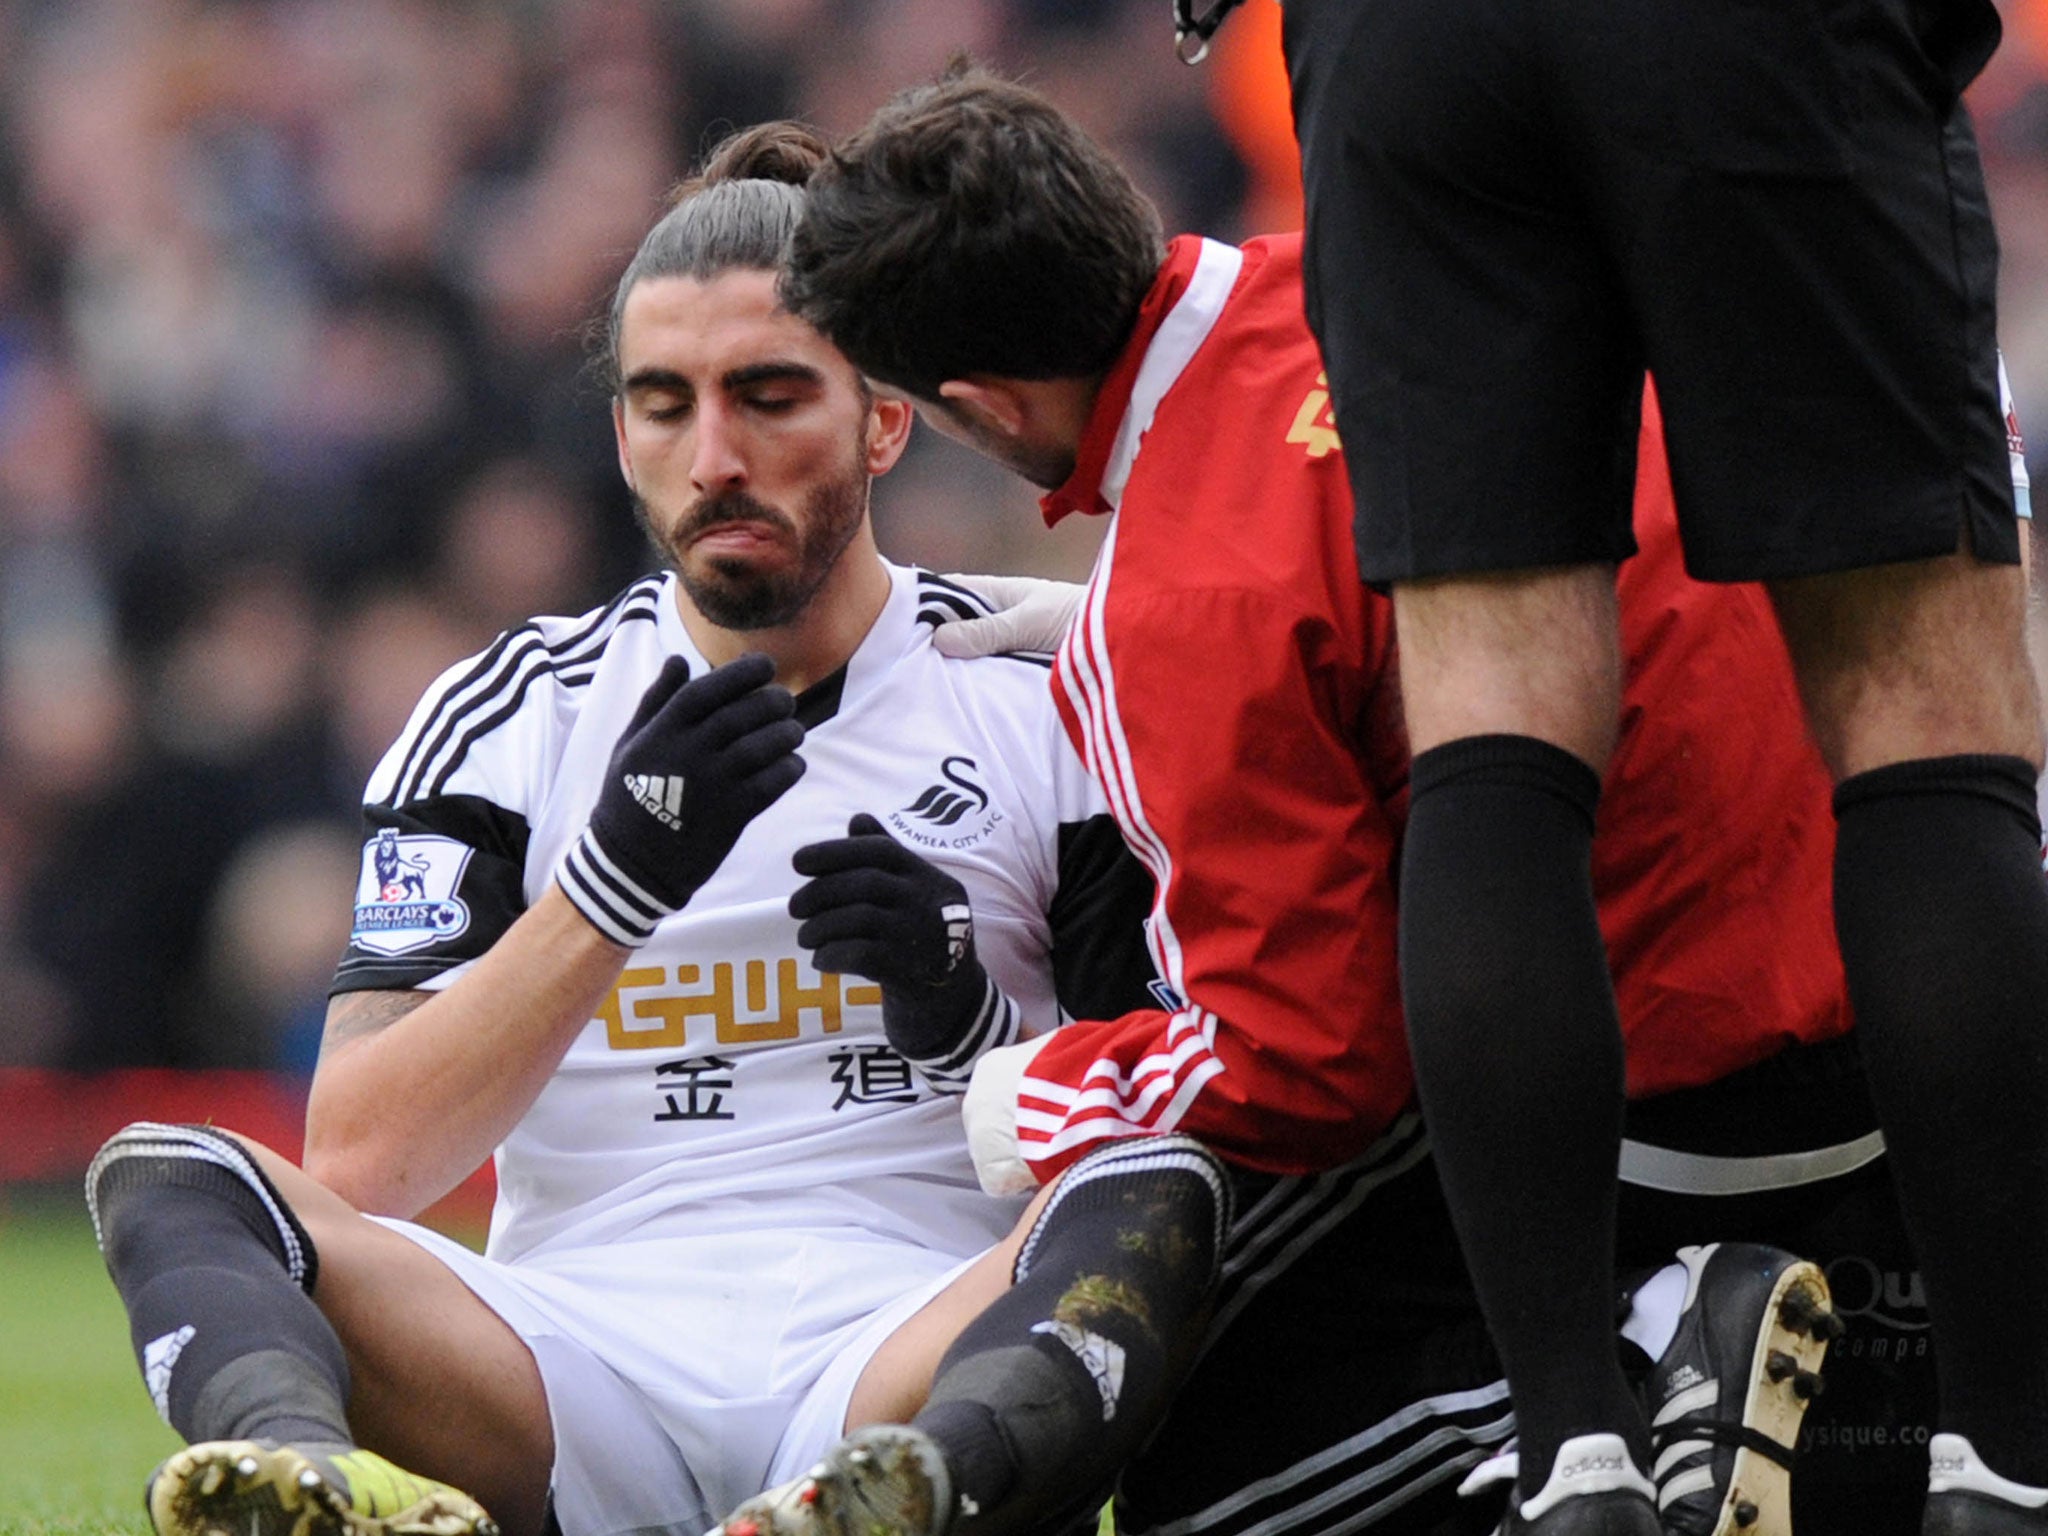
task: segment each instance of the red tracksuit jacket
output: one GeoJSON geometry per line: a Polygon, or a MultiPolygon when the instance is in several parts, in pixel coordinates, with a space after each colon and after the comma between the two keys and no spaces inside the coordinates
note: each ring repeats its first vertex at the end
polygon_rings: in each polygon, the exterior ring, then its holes
{"type": "MultiPolygon", "coordinates": [[[[1181,1130],[1247,1167],[1291,1174],[1331,1166],[1361,1153],[1410,1101],[1413,1085],[1397,991],[1395,892],[1407,784],[1390,604],[1356,578],[1350,491],[1315,345],[1304,319],[1298,236],[1229,245],[1178,239],[1099,398],[1073,477],[1043,503],[1049,522],[1076,511],[1112,516],[1080,619],[1060,652],[1053,683],[1070,731],[1159,887],[1149,935],[1172,1005],[1064,1027],[1031,1059],[1018,1094],[1019,1143],[1027,1165],[1043,1181],[1107,1137],[1181,1130]]],[[[1647,413],[1636,510],[1642,552],[1621,574],[1626,674],[1620,744],[1608,772],[1595,851],[1595,880],[1628,1041],[1628,1087],[1638,1096],[1709,1081],[1798,1040],[1822,1040],[1850,1027],[1828,896],[1833,832],[1827,777],[1805,735],[1783,645],[1759,588],[1694,584],[1682,574],[1653,403],[1647,413]]]]}

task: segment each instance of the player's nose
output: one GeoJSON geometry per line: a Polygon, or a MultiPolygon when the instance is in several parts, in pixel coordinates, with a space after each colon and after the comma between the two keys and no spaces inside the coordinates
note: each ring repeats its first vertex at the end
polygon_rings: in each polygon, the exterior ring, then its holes
{"type": "Polygon", "coordinates": [[[747,480],[747,467],[740,427],[733,413],[720,404],[700,408],[696,422],[692,450],[691,475],[693,486],[701,493],[713,493],[742,484],[747,480]]]}

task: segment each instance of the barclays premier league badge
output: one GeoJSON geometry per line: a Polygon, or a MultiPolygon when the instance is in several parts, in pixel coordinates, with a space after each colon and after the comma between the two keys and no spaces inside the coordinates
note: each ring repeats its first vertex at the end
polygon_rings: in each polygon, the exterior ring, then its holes
{"type": "Polygon", "coordinates": [[[473,850],[452,839],[430,835],[401,835],[393,829],[384,829],[364,847],[351,940],[357,948],[393,957],[450,939],[462,933],[469,924],[469,908],[454,894],[473,850]]]}

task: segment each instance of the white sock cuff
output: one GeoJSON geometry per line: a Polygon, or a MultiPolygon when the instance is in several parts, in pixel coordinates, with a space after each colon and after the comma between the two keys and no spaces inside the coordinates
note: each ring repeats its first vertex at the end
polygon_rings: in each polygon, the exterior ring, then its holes
{"type": "Polygon", "coordinates": [[[1694,1276],[1685,1264],[1674,1262],[1654,1274],[1633,1292],[1630,1310],[1620,1329],[1621,1335],[1637,1344],[1653,1362],[1661,1359],[1674,1338],[1685,1306],[1690,1297],[1694,1276]]]}

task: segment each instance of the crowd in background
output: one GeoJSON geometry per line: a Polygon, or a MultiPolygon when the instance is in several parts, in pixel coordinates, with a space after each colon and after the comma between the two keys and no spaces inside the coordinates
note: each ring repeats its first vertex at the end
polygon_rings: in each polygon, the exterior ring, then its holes
{"type": "MultiPolygon", "coordinates": [[[[235,1065],[309,1069],[359,867],[358,796],[369,769],[434,674],[528,614],[589,608],[652,563],[619,485],[605,399],[587,367],[589,324],[669,187],[726,129],[784,115],[850,131],[896,86],[935,74],[958,49],[1031,81],[1073,111],[1140,176],[1169,226],[1234,238],[1298,221],[1270,0],[1251,0],[1198,70],[1176,62],[1164,0],[0,0],[0,1066],[235,1065]]],[[[2035,400],[2037,478],[2048,474],[2048,135],[2048,0],[2007,0],[2008,42],[1972,95],[2005,244],[2003,336],[2024,418],[2035,400]]],[[[923,433],[910,459],[877,490],[877,527],[885,554],[942,569],[1081,574],[1098,531],[1074,519],[1048,538],[1026,487],[923,433]]]]}

